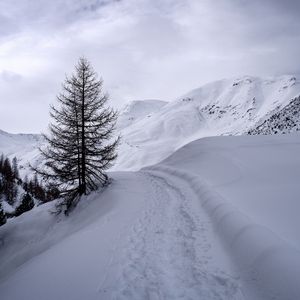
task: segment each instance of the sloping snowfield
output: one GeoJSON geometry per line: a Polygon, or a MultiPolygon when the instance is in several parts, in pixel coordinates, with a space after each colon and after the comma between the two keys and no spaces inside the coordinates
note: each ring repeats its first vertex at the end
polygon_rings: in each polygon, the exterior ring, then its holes
{"type": "Polygon", "coordinates": [[[106,189],[83,199],[74,213],[67,218],[49,213],[54,203],[39,207],[9,222],[0,228],[0,300],[29,299],[217,299],[300,299],[300,252],[299,217],[300,203],[298,197],[300,190],[300,134],[279,136],[251,136],[206,138],[192,142],[177,151],[163,162],[136,172],[112,172],[113,183],[106,189]]]}

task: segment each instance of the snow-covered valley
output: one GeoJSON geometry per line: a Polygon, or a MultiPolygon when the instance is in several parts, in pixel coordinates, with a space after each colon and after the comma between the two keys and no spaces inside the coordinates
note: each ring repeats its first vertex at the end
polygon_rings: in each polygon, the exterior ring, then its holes
{"type": "MultiPolygon", "coordinates": [[[[109,172],[113,180],[111,185],[82,199],[74,212],[67,217],[53,214],[55,202],[45,203],[16,218],[10,218],[6,224],[0,227],[0,300],[35,299],[223,299],[271,299],[294,300],[300,298],[300,249],[299,220],[300,136],[299,108],[300,82],[293,75],[267,79],[246,76],[241,78],[218,81],[204,86],[170,102],[156,100],[132,101],[120,113],[117,129],[122,135],[117,162],[109,172]]],[[[43,162],[37,149],[44,144],[41,135],[12,134],[0,131],[0,151],[11,158],[17,156],[22,176],[29,173],[28,162],[35,167],[43,162]]]]}

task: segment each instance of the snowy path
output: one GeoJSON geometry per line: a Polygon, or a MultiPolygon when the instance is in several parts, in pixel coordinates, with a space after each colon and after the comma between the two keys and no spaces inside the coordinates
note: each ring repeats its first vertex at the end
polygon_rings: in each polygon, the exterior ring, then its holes
{"type": "Polygon", "coordinates": [[[106,190],[96,192],[82,199],[74,212],[68,217],[49,214],[55,203],[41,205],[17,218],[13,218],[0,228],[0,300],[7,300],[61,300],[105,300],[208,299],[291,300],[300,299],[300,276],[299,199],[300,157],[299,134],[267,137],[220,137],[198,140],[180,149],[162,163],[137,172],[114,172],[110,174],[114,180],[106,190]]]}
{"type": "Polygon", "coordinates": [[[120,271],[121,275],[116,285],[109,291],[103,287],[102,293],[107,296],[111,293],[111,299],[243,299],[239,287],[238,282],[219,267],[218,260],[222,260],[224,266],[224,258],[220,258],[220,252],[216,253],[216,242],[213,237],[212,225],[201,209],[196,197],[186,183],[175,178],[171,179],[169,174],[166,179],[163,173],[153,172],[140,172],[140,176],[146,177],[150,184],[152,193],[147,196],[148,200],[143,213],[134,226],[123,256],[124,263],[120,271]]]}
{"type": "Polygon", "coordinates": [[[41,207],[13,221],[3,234],[6,248],[0,249],[4,270],[12,269],[7,279],[0,281],[0,290],[1,300],[15,300],[24,299],[39,300],[66,299],[79,300],[83,299],[92,300],[135,300],[180,299],[231,300],[244,299],[240,290],[240,281],[235,274],[231,264],[214,231],[211,221],[201,206],[201,202],[186,180],[163,172],[149,171],[114,173],[113,185],[100,195],[96,193],[92,196],[79,204],[79,208],[68,218],[63,219],[57,223],[53,215],[47,216],[47,211],[41,207]],[[22,232],[21,228],[28,228],[26,237],[17,244],[15,242],[18,232],[22,232]],[[28,284],[29,273],[30,279],[34,286],[28,284]]]}

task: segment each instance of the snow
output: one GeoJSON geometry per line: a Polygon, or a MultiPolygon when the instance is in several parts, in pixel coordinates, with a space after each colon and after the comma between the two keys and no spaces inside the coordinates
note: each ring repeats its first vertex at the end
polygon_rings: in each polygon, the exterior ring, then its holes
{"type": "Polygon", "coordinates": [[[207,138],[196,141],[182,148],[162,163],[179,166],[184,170],[193,171],[206,181],[213,189],[227,199],[231,200],[234,205],[248,212],[255,217],[255,221],[274,229],[282,236],[288,239],[300,249],[300,234],[297,228],[300,224],[295,222],[297,218],[297,212],[300,208],[298,198],[300,191],[299,181],[300,175],[300,158],[298,154],[300,150],[299,133],[289,135],[224,137],[207,138]]]}
{"type": "MultiPolygon", "coordinates": [[[[138,170],[143,167],[155,164],[166,158],[178,149],[192,141],[208,136],[231,135],[238,135],[247,133],[248,131],[262,133],[291,132],[300,128],[299,115],[299,106],[295,100],[300,94],[300,80],[291,75],[286,75],[270,78],[261,78],[250,76],[221,80],[207,84],[169,102],[154,100],[133,101],[127,104],[120,112],[117,127],[117,131],[122,137],[119,149],[119,156],[112,170],[116,171],[123,170],[138,170]],[[286,118],[287,113],[291,120],[287,123],[286,118]],[[264,124],[265,120],[272,120],[264,124]]],[[[28,161],[35,165],[41,164],[42,160],[37,149],[43,142],[40,135],[16,135],[0,132],[0,150],[11,157],[15,155],[20,159],[20,163],[24,168],[22,175],[28,172],[28,161]]]]}
{"type": "Polygon", "coordinates": [[[68,218],[48,213],[54,203],[40,206],[0,227],[0,239],[2,243],[0,250],[0,299],[200,299],[299,299],[300,287],[298,283],[300,272],[299,202],[297,198],[299,191],[300,160],[299,156],[300,134],[279,136],[249,136],[204,138],[188,144],[160,163],[137,172],[112,172],[113,183],[103,191],[96,192],[81,201],[78,208],[68,218]]]}
{"type": "Polygon", "coordinates": [[[143,173],[150,182],[152,189],[155,193],[152,201],[147,203],[147,208],[133,229],[135,233],[130,242],[130,246],[123,258],[126,262],[122,272],[120,283],[111,287],[115,297],[125,299],[195,299],[199,298],[210,299],[242,299],[238,283],[231,274],[225,272],[229,268],[223,255],[216,255],[217,243],[213,237],[212,228],[208,219],[201,211],[194,195],[185,183],[171,177],[166,178],[157,172],[143,173]],[[225,264],[227,269],[223,269],[225,264]]]}
{"type": "Polygon", "coordinates": [[[0,269],[3,276],[10,269],[10,274],[0,285],[1,299],[145,299],[167,299],[194,298],[200,295],[207,299],[242,299],[238,283],[227,259],[219,250],[219,242],[215,239],[209,219],[202,213],[198,201],[189,204],[188,197],[193,195],[187,186],[181,192],[169,178],[167,184],[163,178],[151,173],[115,173],[113,185],[102,193],[101,197],[96,193],[88,199],[88,203],[83,203],[70,218],[57,220],[53,215],[47,214],[48,206],[45,210],[40,207],[16,219],[1,227],[1,234],[5,248],[1,249],[1,255],[4,259],[0,269]],[[35,283],[33,288],[27,281],[30,273],[30,281],[35,283]],[[34,216],[39,208],[42,215],[34,216]],[[23,238],[19,239],[22,231],[23,238]]]}
{"type": "Polygon", "coordinates": [[[167,104],[167,102],[159,100],[134,100],[124,106],[124,107],[120,112],[118,120],[118,124],[117,124],[120,129],[122,129],[131,125],[139,120],[144,118],[147,117],[147,118],[151,117],[151,114],[158,111],[160,109],[165,105],[167,104]]]}
{"type": "Polygon", "coordinates": [[[280,133],[282,134],[294,132],[299,130],[299,119],[300,111],[299,107],[300,103],[300,97],[297,97],[287,105],[280,111],[273,114],[257,126],[248,131],[249,134],[276,134],[280,133]]]}
{"type": "MultiPolygon", "coordinates": [[[[103,275],[103,271],[112,248],[130,220],[136,217],[135,211],[139,209],[138,195],[143,193],[137,188],[133,193],[127,186],[129,182],[136,181],[137,176],[128,174],[124,176],[115,173],[115,180],[110,187],[101,194],[97,192],[80,202],[78,208],[69,219],[61,215],[52,214],[55,203],[50,203],[38,207],[24,214],[17,218],[11,219],[5,225],[0,228],[0,234],[3,247],[0,249],[1,257],[0,278],[12,278],[20,288],[11,290],[10,280],[3,283],[9,288],[1,289],[1,299],[15,299],[26,298],[27,293],[33,293],[32,299],[41,299],[37,290],[32,290],[26,279],[30,271],[32,281],[45,293],[49,293],[48,299],[76,299],[71,296],[72,290],[65,288],[67,278],[73,273],[72,278],[87,284],[94,279],[99,284],[103,275]],[[125,192],[128,198],[127,200],[120,196],[125,192]],[[64,278],[72,264],[74,269],[69,270],[68,277],[64,278]],[[58,298],[52,294],[57,292],[61,295],[58,298]],[[9,276],[16,271],[16,276],[9,276]],[[84,280],[88,274],[89,280],[84,280]],[[41,271],[45,276],[40,277],[41,271]],[[67,294],[71,297],[62,297],[67,294]],[[70,257],[66,254],[70,251],[70,257]],[[93,275],[93,271],[99,273],[93,275]],[[132,193],[135,197],[130,197],[132,193]],[[99,264],[95,264],[95,259],[99,264]]],[[[73,291],[74,294],[78,293],[78,299],[80,299],[80,284],[78,290],[73,291]]],[[[82,290],[83,293],[89,293],[89,290],[82,290]]],[[[94,290],[96,297],[98,292],[94,290]]],[[[143,184],[141,188],[146,188],[143,184]]]]}
{"type": "Polygon", "coordinates": [[[210,216],[220,237],[224,242],[230,255],[239,267],[240,274],[243,279],[246,293],[250,295],[250,299],[299,299],[300,289],[298,280],[300,273],[300,235],[298,229],[300,225],[298,214],[300,207],[298,199],[299,192],[300,164],[299,154],[300,148],[300,134],[277,136],[253,136],[206,138],[194,142],[182,148],[154,169],[158,169],[168,174],[175,174],[189,182],[198,194],[204,208],[210,216]]]}
{"type": "MultiPolygon", "coordinates": [[[[151,115],[147,113],[149,109],[149,103],[143,105],[141,101],[126,105],[126,118],[137,120],[121,127],[122,143],[120,147],[120,155],[113,170],[137,170],[143,167],[157,163],[166,158],[175,151],[184,145],[192,141],[203,137],[223,135],[235,135],[247,133],[251,129],[257,127],[266,119],[282,110],[300,95],[300,80],[290,75],[264,79],[250,76],[231,79],[226,79],[210,83],[192,91],[170,102],[163,105],[158,109],[156,104],[151,115]],[[144,112],[143,106],[147,107],[144,112]],[[141,115],[137,119],[136,115],[141,115]]],[[[285,132],[292,131],[288,127],[285,132]]],[[[121,111],[121,121],[123,119],[121,111]]],[[[286,120],[282,120],[283,125],[286,120]]]]}
{"type": "Polygon", "coordinates": [[[40,154],[38,149],[43,143],[43,139],[41,135],[37,134],[13,134],[0,130],[0,155],[4,154],[12,160],[16,156],[18,160],[18,164],[20,168],[20,174],[23,178],[27,174],[29,174],[29,162],[35,165],[40,164],[41,160],[40,154]]]}
{"type": "MultiPolygon", "coordinates": [[[[240,78],[223,80],[206,85],[168,103],[160,100],[135,101],[126,105],[121,112],[117,127],[123,136],[118,160],[111,173],[113,181],[110,186],[83,199],[76,210],[68,217],[52,214],[56,202],[41,205],[0,227],[0,300],[35,299],[185,299],[271,299],[294,300],[300,298],[300,221],[299,217],[300,137],[298,133],[268,136],[224,136],[246,134],[249,130],[255,133],[274,133],[278,126],[287,125],[285,119],[287,112],[294,126],[284,126],[284,132],[289,133],[300,126],[297,118],[300,81],[291,75],[264,79],[244,75],[240,78]]],[[[44,144],[40,135],[13,135],[0,130],[0,150],[11,158],[16,155],[22,168],[21,176],[28,173],[28,162],[34,165],[42,163],[37,147],[44,144]]]]}

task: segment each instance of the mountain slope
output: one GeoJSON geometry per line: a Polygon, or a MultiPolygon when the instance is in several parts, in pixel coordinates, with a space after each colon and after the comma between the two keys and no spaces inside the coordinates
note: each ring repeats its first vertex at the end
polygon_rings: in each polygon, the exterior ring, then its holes
{"type": "Polygon", "coordinates": [[[118,120],[118,128],[121,129],[127,127],[140,120],[146,117],[150,117],[152,113],[156,112],[160,109],[165,105],[167,104],[167,102],[159,100],[134,100],[136,101],[132,101],[126,105],[124,107],[120,112],[120,114],[118,120]]]}
{"type": "Polygon", "coordinates": [[[20,168],[20,174],[23,178],[28,172],[28,164],[29,162],[35,165],[39,164],[41,161],[41,159],[38,148],[43,144],[43,139],[41,135],[37,134],[13,134],[0,130],[0,154],[4,154],[11,159],[16,156],[18,160],[18,164],[20,168]]]}
{"type": "MultiPolygon", "coordinates": [[[[203,137],[223,135],[237,135],[251,133],[261,134],[281,132],[287,133],[300,128],[300,107],[296,99],[300,94],[300,81],[293,76],[285,76],[263,79],[256,77],[246,76],[236,79],[226,79],[210,83],[192,91],[181,97],[171,102],[156,100],[135,101],[128,103],[120,113],[116,130],[121,133],[122,138],[119,150],[119,156],[112,170],[137,170],[145,166],[157,163],[167,157],[179,148],[192,141],[203,137]],[[283,128],[283,130],[271,129],[270,128],[283,128]]],[[[16,135],[0,132],[0,151],[6,154],[15,155],[20,159],[20,165],[26,166],[28,161],[35,165],[42,163],[36,148],[42,143],[42,138],[38,135],[16,135]]]]}
{"type": "Polygon", "coordinates": [[[191,141],[208,136],[246,134],[250,129],[255,127],[268,117],[281,111],[292,102],[294,98],[300,95],[300,81],[292,76],[283,76],[275,78],[263,79],[255,77],[246,76],[238,79],[227,79],[208,84],[164,105],[159,109],[146,117],[140,118],[132,124],[122,128],[123,143],[120,148],[120,154],[114,169],[135,169],[158,162],[172,153],[177,149],[191,141]]]}
{"type": "Polygon", "coordinates": [[[249,130],[248,134],[254,135],[261,134],[274,134],[283,133],[281,134],[289,133],[300,130],[300,97],[297,97],[290,102],[290,103],[280,110],[274,113],[260,124],[249,130]]]}

